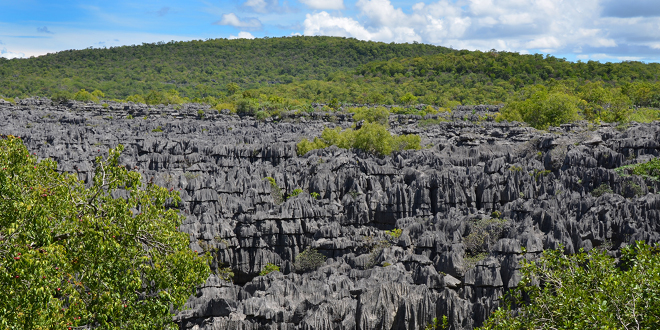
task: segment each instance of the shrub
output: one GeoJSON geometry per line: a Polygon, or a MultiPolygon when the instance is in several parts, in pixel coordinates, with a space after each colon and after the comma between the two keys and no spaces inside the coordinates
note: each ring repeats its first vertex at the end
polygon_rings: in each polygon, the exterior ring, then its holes
{"type": "Polygon", "coordinates": [[[644,108],[639,108],[630,114],[629,120],[641,123],[650,123],[654,121],[660,121],[660,109],[644,108]]]}
{"type": "Polygon", "coordinates": [[[489,252],[491,248],[497,241],[503,232],[506,223],[506,219],[492,218],[486,219],[478,219],[470,221],[468,225],[469,234],[462,239],[466,249],[472,254],[476,254],[484,252],[489,252]]]}
{"type": "Polygon", "coordinates": [[[402,229],[401,229],[396,228],[391,230],[386,230],[385,232],[391,239],[395,239],[399,238],[402,234],[402,229]]]}
{"type": "Polygon", "coordinates": [[[61,104],[66,103],[70,100],[73,99],[73,95],[70,92],[66,91],[59,91],[54,93],[51,97],[51,101],[56,104],[61,104]]]}
{"type": "Polygon", "coordinates": [[[127,102],[140,103],[146,104],[145,98],[141,95],[140,94],[136,94],[134,95],[128,96],[126,99],[127,102]]]}
{"type": "Polygon", "coordinates": [[[268,181],[271,187],[271,195],[276,205],[277,204],[281,204],[284,202],[285,198],[284,194],[279,186],[276,182],[274,178],[270,177],[267,177],[263,179],[267,181],[268,181]]]}
{"type": "Polygon", "coordinates": [[[77,101],[86,102],[98,102],[99,100],[98,96],[94,95],[94,94],[89,92],[84,89],[81,89],[73,95],[73,99],[77,101]]]}
{"type": "Polygon", "coordinates": [[[545,86],[537,85],[528,89],[512,101],[508,102],[501,112],[499,120],[517,121],[524,122],[538,129],[545,129],[549,126],[556,126],[581,119],[578,114],[580,99],[574,96],[565,93],[561,91],[549,91],[545,86]]]}
{"type": "Polygon", "coordinates": [[[297,255],[294,262],[294,266],[297,272],[304,272],[316,270],[319,267],[325,262],[326,257],[320,253],[315,249],[308,248],[297,255]]]}
{"type": "Polygon", "coordinates": [[[319,199],[320,198],[320,194],[316,192],[312,192],[311,191],[310,196],[315,199],[319,199]]]}
{"type": "Polygon", "coordinates": [[[362,107],[358,108],[352,108],[347,111],[354,113],[353,118],[354,121],[359,121],[363,120],[369,123],[377,123],[383,125],[388,125],[389,119],[389,111],[384,107],[362,107]]]}
{"type": "Polygon", "coordinates": [[[221,111],[225,109],[229,110],[232,113],[236,113],[236,105],[233,103],[219,103],[213,108],[217,110],[217,111],[221,111]]]}
{"type": "Polygon", "coordinates": [[[346,149],[354,148],[358,149],[381,156],[388,155],[393,151],[407,150],[412,149],[417,150],[421,149],[421,138],[417,135],[410,135],[392,136],[385,126],[375,123],[371,123],[365,122],[359,130],[347,129],[342,131],[340,127],[333,129],[326,128],[322,133],[320,138],[316,138],[312,141],[305,139],[298,143],[297,148],[298,155],[303,155],[312,150],[324,148],[333,145],[346,149]]]}
{"type": "Polygon", "coordinates": [[[257,99],[251,98],[244,98],[239,100],[236,104],[236,112],[240,115],[245,115],[254,116],[257,112],[259,109],[259,102],[257,99]]]}
{"type": "Polygon", "coordinates": [[[613,191],[610,187],[610,186],[604,183],[602,183],[602,184],[591,192],[592,196],[596,197],[600,197],[601,196],[608,193],[613,193],[613,191]]]}
{"type": "Polygon", "coordinates": [[[655,158],[649,161],[644,163],[636,164],[633,168],[633,174],[638,175],[647,176],[657,179],[655,180],[660,180],[660,156],[659,158],[655,158]]]}
{"type": "Polygon", "coordinates": [[[302,194],[303,190],[299,188],[294,189],[291,193],[292,194],[289,194],[287,198],[292,198],[298,196],[301,192],[302,194]]]}
{"type": "Polygon", "coordinates": [[[159,126],[154,129],[152,129],[152,132],[163,132],[163,130],[161,126],[159,126]]]}
{"type": "Polygon", "coordinates": [[[20,139],[11,136],[0,140],[0,233],[0,306],[0,327],[4,329],[66,329],[65,325],[78,329],[102,328],[107,329],[154,329],[175,328],[172,312],[182,306],[196,286],[203,283],[210,274],[208,259],[189,249],[189,235],[177,230],[183,219],[175,209],[167,208],[165,204],[176,205],[180,200],[178,193],[150,184],[143,184],[140,174],[118,165],[123,146],[110,150],[107,158],[97,157],[94,179],[86,185],[74,174],[58,173],[56,162],[48,159],[40,161],[30,154],[20,139]],[[125,198],[112,197],[121,189],[125,198]]]}
{"type": "Polygon", "coordinates": [[[564,255],[561,250],[546,250],[540,259],[533,262],[526,262],[523,258],[522,280],[519,286],[508,296],[508,306],[505,304],[492,314],[481,329],[485,330],[506,329],[659,329],[660,322],[660,248],[639,242],[622,249],[620,263],[600,249],[593,249],[587,253],[581,252],[574,255],[564,255]],[[512,306],[522,306],[515,311],[512,306]]]}
{"type": "Polygon", "coordinates": [[[399,98],[400,102],[404,104],[409,105],[413,104],[417,102],[417,97],[412,94],[412,93],[409,92],[399,98]]]}
{"type": "Polygon", "coordinates": [[[263,268],[259,274],[259,276],[264,276],[272,272],[276,271],[280,271],[280,267],[271,263],[267,263],[263,268]]]}

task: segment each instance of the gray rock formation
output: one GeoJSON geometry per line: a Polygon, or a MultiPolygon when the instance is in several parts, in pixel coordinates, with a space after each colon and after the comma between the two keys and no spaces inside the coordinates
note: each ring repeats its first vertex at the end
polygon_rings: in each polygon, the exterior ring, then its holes
{"type": "Polygon", "coordinates": [[[467,329],[480,325],[499,304],[502,296],[520,281],[520,261],[537,257],[544,250],[562,247],[568,253],[595,248],[607,249],[614,256],[620,247],[636,240],[660,241],[660,183],[637,177],[622,177],[612,169],[660,156],[660,124],[633,124],[621,131],[610,125],[592,127],[583,122],[541,131],[513,123],[495,123],[490,115],[499,109],[491,106],[459,107],[451,114],[452,121],[423,126],[420,116],[390,116],[392,132],[420,134],[424,150],[406,151],[382,158],[333,147],[296,156],[296,143],[303,137],[317,137],[325,126],[350,127],[352,116],[329,113],[290,114],[263,122],[217,112],[201,105],[155,107],[136,104],[71,104],[54,106],[46,99],[26,99],[15,104],[0,103],[0,134],[21,135],[31,152],[57,160],[61,171],[77,173],[81,179],[91,180],[94,158],[120,143],[126,147],[121,161],[156,184],[179,190],[184,201],[180,211],[187,218],[179,229],[190,234],[192,250],[213,252],[215,268],[229,266],[236,275],[230,283],[213,274],[175,317],[182,329],[421,329],[435,317],[448,316],[453,329],[467,329]],[[326,262],[313,272],[295,273],[294,258],[310,246],[327,257],[326,262]],[[268,262],[281,266],[281,271],[259,277],[259,272],[268,262]],[[604,183],[614,191],[596,198],[590,193],[604,183]],[[281,191],[275,191],[265,177],[273,177],[281,191]],[[283,199],[297,188],[305,191],[294,197],[283,199]],[[399,238],[386,230],[403,229],[399,238]]]}

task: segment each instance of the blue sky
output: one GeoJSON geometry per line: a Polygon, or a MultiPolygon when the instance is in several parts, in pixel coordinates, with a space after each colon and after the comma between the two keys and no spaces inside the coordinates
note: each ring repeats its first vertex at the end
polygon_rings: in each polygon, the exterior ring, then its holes
{"type": "Polygon", "coordinates": [[[129,45],[161,41],[218,38],[251,38],[302,35],[328,35],[387,42],[418,42],[452,47],[456,49],[485,50],[493,49],[526,53],[542,53],[570,59],[608,61],[639,60],[649,62],[660,62],[660,0],[425,0],[411,1],[389,0],[188,0],[146,0],[84,1],[0,0],[0,56],[8,58],[36,56],[63,50],[129,45]]]}

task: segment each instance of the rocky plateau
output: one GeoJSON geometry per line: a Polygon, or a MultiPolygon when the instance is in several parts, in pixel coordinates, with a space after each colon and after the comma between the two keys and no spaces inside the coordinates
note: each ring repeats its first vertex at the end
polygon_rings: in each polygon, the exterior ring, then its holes
{"type": "Polygon", "coordinates": [[[660,182],[640,177],[619,175],[614,169],[660,156],[660,123],[592,126],[585,121],[540,131],[521,124],[492,121],[497,106],[456,107],[446,120],[430,121],[433,116],[390,115],[390,131],[399,134],[420,134],[423,150],[397,152],[385,157],[332,147],[297,156],[296,145],[302,138],[319,136],[324,127],[349,127],[354,124],[350,114],[316,112],[301,114],[291,113],[264,121],[215,111],[204,105],[152,106],[128,103],[52,105],[49,99],[23,99],[14,104],[0,101],[0,134],[19,135],[37,156],[57,160],[60,170],[77,174],[81,180],[91,180],[95,158],[119,144],[125,145],[122,162],[156,184],[180,191],[185,222],[179,228],[190,235],[190,248],[200,253],[211,252],[214,269],[230,267],[234,274],[232,281],[224,281],[221,275],[213,274],[174,318],[182,329],[278,329],[282,330],[315,329],[423,329],[433,318],[447,315],[452,329],[470,329],[483,323],[509,289],[519,284],[521,261],[537,258],[544,249],[562,248],[568,253],[597,248],[616,256],[620,248],[637,240],[660,242],[660,182]],[[310,247],[328,258],[317,270],[297,273],[294,263],[296,256],[310,247]],[[258,276],[268,262],[280,266],[281,271],[258,276]],[[604,183],[612,193],[594,194],[604,183]],[[274,190],[266,177],[274,178],[281,191],[274,190]],[[304,192],[285,199],[297,188],[304,192]],[[392,235],[394,229],[401,229],[401,235],[392,235]]]}

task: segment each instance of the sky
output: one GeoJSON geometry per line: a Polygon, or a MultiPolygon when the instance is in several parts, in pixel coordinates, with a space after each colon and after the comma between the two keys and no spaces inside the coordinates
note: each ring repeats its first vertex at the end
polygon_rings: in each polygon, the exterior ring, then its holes
{"type": "Polygon", "coordinates": [[[450,47],[456,49],[509,51],[524,54],[542,53],[572,60],[611,62],[634,60],[648,62],[660,62],[660,0],[426,0],[416,1],[382,0],[131,0],[100,1],[96,0],[0,0],[0,56],[7,58],[23,58],[72,49],[98,48],[166,41],[275,37],[305,35],[318,35],[351,37],[362,40],[403,43],[417,42],[450,47]]]}

